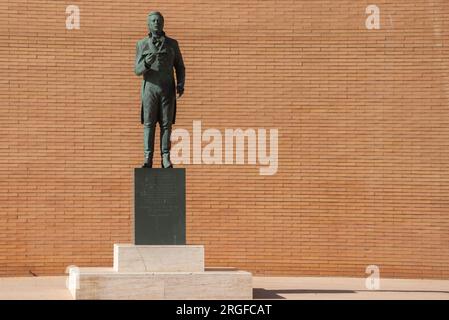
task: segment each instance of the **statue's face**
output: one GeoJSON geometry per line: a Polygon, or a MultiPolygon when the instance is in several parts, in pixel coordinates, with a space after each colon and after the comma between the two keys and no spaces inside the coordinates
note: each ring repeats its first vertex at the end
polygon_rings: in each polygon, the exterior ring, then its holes
{"type": "Polygon", "coordinates": [[[152,15],[148,17],[148,28],[150,32],[157,32],[155,33],[161,32],[163,31],[164,23],[163,19],[161,16],[157,15],[152,15]]]}

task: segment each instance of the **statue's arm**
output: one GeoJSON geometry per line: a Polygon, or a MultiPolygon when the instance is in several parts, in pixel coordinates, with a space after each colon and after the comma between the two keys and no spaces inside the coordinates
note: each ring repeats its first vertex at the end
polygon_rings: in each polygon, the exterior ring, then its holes
{"type": "Polygon", "coordinates": [[[178,42],[176,40],[175,45],[175,55],[174,64],[176,75],[177,83],[177,87],[180,88],[184,89],[185,81],[185,68],[181,52],[179,46],[178,42]]]}
{"type": "Polygon", "coordinates": [[[151,53],[145,54],[142,52],[142,50],[139,45],[139,41],[136,44],[136,48],[135,69],[135,74],[139,76],[148,71],[150,68],[151,63],[153,63],[156,57],[156,54],[151,53]]]}
{"type": "Polygon", "coordinates": [[[139,42],[137,42],[136,44],[136,48],[135,67],[135,74],[138,76],[142,75],[144,73],[145,69],[144,56],[142,56],[141,51],[139,44],[139,42]]]}

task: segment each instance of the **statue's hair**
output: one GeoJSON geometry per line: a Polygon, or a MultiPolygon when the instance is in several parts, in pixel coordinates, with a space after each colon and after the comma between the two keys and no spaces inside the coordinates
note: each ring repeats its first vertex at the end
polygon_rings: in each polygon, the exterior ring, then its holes
{"type": "Polygon", "coordinates": [[[149,13],[147,17],[148,18],[151,16],[156,15],[160,16],[162,19],[163,21],[164,19],[164,18],[162,14],[158,11],[153,11],[149,13]]]}

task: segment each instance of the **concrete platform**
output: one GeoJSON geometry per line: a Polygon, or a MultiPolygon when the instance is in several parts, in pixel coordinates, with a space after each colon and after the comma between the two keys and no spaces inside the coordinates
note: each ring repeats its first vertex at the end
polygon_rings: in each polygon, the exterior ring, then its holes
{"type": "Polygon", "coordinates": [[[252,274],[244,271],[214,271],[192,272],[117,272],[112,268],[80,268],[72,267],[69,271],[69,282],[68,287],[74,299],[105,299],[162,300],[166,299],[199,300],[205,299],[218,300],[222,299],[229,300],[237,299],[244,300],[252,299],[252,274]]]}
{"type": "Polygon", "coordinates": [[[67,287],[75,299],[148,299],[161,299],[200,300],[204,299],[217,300],[223,299],[230,300],[234,299],[245,300],[252,299],[252,273],[236,270],[211,270],[205,271],[204,264],[204,247],[188,245],[148,245],[114,244],[114,264],[112,268],[80,268],[76,266],[69,266],[69,279],[67,287]]]}
{"type": "Polygon", "coordinates": [[[200,272],[204,271],[204,246],[198,245],[146,245],[118,244],[114,244],[114,262],[113,267],[115,272],[200,272]]]}

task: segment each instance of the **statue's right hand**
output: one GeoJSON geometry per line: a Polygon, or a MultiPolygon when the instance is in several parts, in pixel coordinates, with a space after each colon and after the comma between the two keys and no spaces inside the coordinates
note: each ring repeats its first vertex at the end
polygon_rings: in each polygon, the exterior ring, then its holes
{"type": "Polygon", "coordinates": [[[147,65],[150,65],[155,61],[156,57],[156,53],[150,53],[145,56],[144,60],[147,65]]]}

